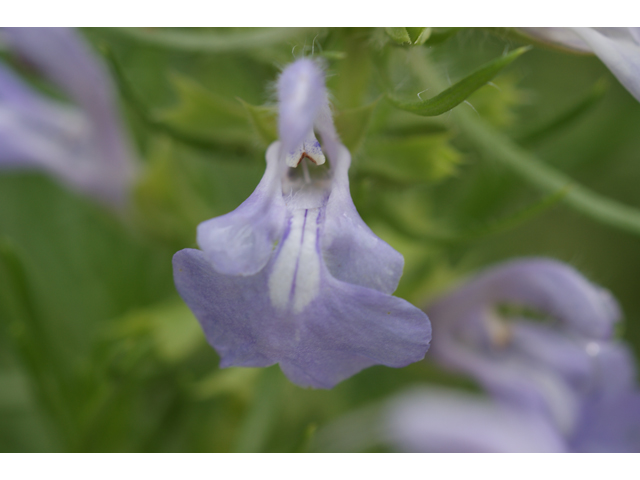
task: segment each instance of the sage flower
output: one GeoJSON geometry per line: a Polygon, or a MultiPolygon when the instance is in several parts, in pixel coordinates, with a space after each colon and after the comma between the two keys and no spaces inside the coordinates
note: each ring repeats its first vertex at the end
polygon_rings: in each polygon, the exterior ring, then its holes
{"type": "Polygon", "coordinates": [[[53,82],[71,102],[57,100],[34,89],[6,66],[0,64],[0,167],[7,169],[26,169],[43,170],[54,176],[70,187],[115,207],[120,207],[126,202],[129,188],[136,171],[135,158],[122,127],[116,106],[117,101],[106,69],[79,34],[74,30],[62,28],[2,28],[0,33],[10,52],[53,82]]]}
{"type": "Polygon", "coordinates": [[[177,289],[200,322],[209,342],[221,356],[220,367],[238,366],[263,367],[278,363],[287,377],[297,385],[328,388],[376,363],[398,368],[422,359],[429,346],[431,330],[427,315],[402,299],[390,295],[396,288],[403,269],[403,257],[373,233],[358,215],[349,192],[348,170],[351,162],[349,151],[340,143],[333,123],[322,69],[311,59],[301,59],[286,67],[277,83],[279,114],[279,140],[270,145],[266,153],[266,168],[263,178],[251,196],[233,212],[204,222],[198,226],[197,240],[201,250],[185,249],[174,255],[174,276],[177,289]]]}
{"type": "Polygon", "coordinates": [[[636,99],[640,101],[640,27],[618,28],[521,28],[523,32],[542,41],[558,45],[575,51],[595,54],[607,66],[620,82],[636,99]]]}
{"type": "Polygon", "coordinates": [[[423,451],[540,451],[640,451],[640,394],[634,382],[635,375],[633,359],[624,345],[612,338],[613,328],[620,316],[619,306],[608,292],[588,281],[574,269],[562,263],[545,259],[528,259],[515,261],[490,269],[433,304],[428,310],[437,337],[430,354],[432,360],[452,370],[471,376],[484,390],[488,396],[437,388],[424,388],[402,394],[391,402],[386,415],[387,439],[402,450],[423,451]]]}

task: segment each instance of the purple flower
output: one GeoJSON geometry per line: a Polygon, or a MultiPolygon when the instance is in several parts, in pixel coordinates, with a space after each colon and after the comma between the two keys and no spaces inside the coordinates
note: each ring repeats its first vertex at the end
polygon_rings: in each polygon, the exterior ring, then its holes
{"type": "Polygon", "coordinates": [[[297,385],[328,388],[376,363],[398,368],[422,359],[429,346],[431,327],[426,315],[405,301],[389,295],[395,290],[403,269],[403,257],[374,234],[360,218],[350,197],[348,177],[350,154],[338,139],[332,120],[322,70],[310,59],[301,59],[285,68],[278,82],[280,141],[273,143],[266,152],[266,171],[254,193],[233,212],[199,224],[197,239],[201,250],[185,249],[174,255],[174,277],[178,291],[199,320],[209,342],[221,356],[221,367],[238,366],[261,367],[279,363],[284,373],[297,385]],[[323,142],[318,142],[314,130],[323,142]]]}
{"type": "Polygon", "coordinates": [[[129,188],[135,173],[135,159],[121,127],[112,86],[105,68],[76,31],[62,28],[3,28],[0,32],[10,51],[53,81],[74,104],[64,103],[37,92],[0,63],[0,167],[40,169],[47,171],[69,186],[116,207],[122,206],[126,201],[129,188]]]}
{"type": "Polygon", "coordinates": [[[557,28],[521,28],[525,33],[541,40],[574,50],[597,55],[632,95],[640,102],[640,27],[618,28],[557,28]]]}
{"type": "Polygon", "coordinates": [[[432,305],[428,311],[434,327],[435,340],[430,357],[451,370],[471,375],[491,398],[440,389],[426,389],[406,393],[392,402],[387,418],[388,436],[401,449],[429,451],[640,451],[640,394],[634,383],[635,373],[631,356],[623,345],[612,339],[612,330],[620,315],[617,304],[608,292],[590,283],[572,268],[559,262],[543,259],[531,259],[512,262],[490,269],[432,305]]]}

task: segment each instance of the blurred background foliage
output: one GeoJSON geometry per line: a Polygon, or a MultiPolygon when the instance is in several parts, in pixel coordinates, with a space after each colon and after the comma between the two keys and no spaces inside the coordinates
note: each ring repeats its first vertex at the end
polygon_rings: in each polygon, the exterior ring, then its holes
{"type": "Polygon", "coordinates": [[[320,57],[325,63],[338,132],[352,153],[351,190],[358,211],[375,232],[405,256],[405,272],[396,294],[420,306],[453,286],[463,276],[486,265],[513,257],[545,255],[570,263],[595,282],[611,290],[621,303],[626,316],[621,335],[640,354],[639,237],[576,212],[562,202],[565,192],[544,192],[481,152],[455,113],[492,125],[547,164],[597,192],[630,206],[640,207],[640,106],[595,57],[534,47],[449,113],[426,118],[397,109],[384,97],[390,90],[411,100],[432,98],[441,91],[435,78],[452,85],[482,65],[524,44],[506,31],[474,29],[229,29],[169,30],[91,29],[82,31],[97,51],[112,58],[125,117],[146,170],[133,196],[132,210],[121,217],[66,189],[41,173],[0,173],[0,451],[307,451],[319,428],[355,408],[373,403],[408,385],[427,382],[475,388],[467,379],[446,374],[427,362],[400,369],[371,367],[329,391],[303,389],[288,382],[277,368],[218,370],[218,356],[206,343],[200,327],[173,288],[171,257],[179,248],[194,247],[197,223],[232,210],[251,194],[263,174],[265,147],[276,138],[274,83],[282,66],[301,56],[320,57]]]}

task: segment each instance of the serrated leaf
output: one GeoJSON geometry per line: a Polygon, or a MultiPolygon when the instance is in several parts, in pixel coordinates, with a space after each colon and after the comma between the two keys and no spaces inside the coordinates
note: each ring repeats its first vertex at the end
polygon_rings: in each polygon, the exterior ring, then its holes
{"type": "Polygon", "coordinates": [[[492,61],[485,65],[433,98],[424,101],[410,102],[400,100],[395,94],[386,94],[389,101],[398,108],[423,116],[436,116],[445,113],[461,103],[474,92],[486,84],[493,78],[503,69],[514,61],[520,56],[533,47],[525,46],[514,51],[509,54],[492,61]]]}
{"type": "Polygon", "coordinates": [[[411,44],[411,39],[408,32],[406,28],[402,27],[385,27],[385,31],[390,38],[396,43],[400,45],[405,44],[411,44]]]}
{"type": "Polygon", "coordinates": [[[486,121],[499,128],[506,127],[513,124],[516,119],[516,108],[529,103],[530,93],[525,89],[519,87],[520,76],[515,72],[511,71],[500,76],[490,83],[492,88],[483,88],[476,91],[468,98],[469,108],[472,108],[486,121]]]}
{"type": "Polygon", "coordinates": [[[361,146],[371,121],[372,115],[377,105],[379,100],[364,106],[341,111],[336,113],[335,118],[336,127],[342,142],[349,150],[353,155],[357,152],[361,146]]]}
{"type": "Polygon", "coordinates": [[[175,73],[170,76],[170,81],[178,95],[178,101],[175,106],[159,111],[153,116],[158,120],[182,131],[187,131],[201,138],[205,138],[223,144],[247,144],[251,142],[245,111],[235,98],[226,98],[206,89],[190,78],[175,73]]]}
{"type": "MultiPolygon", "coordinates": [[[[121,94],[131,108],[150,129],[160,133],[168,135],[181,142],[197,148],[214,151],[238,154],[244,154],[250,151],[253,146],[239,125],[227,125],[221,120],[203,134],[191,131],[190,126],[202,130],[204,126],[190,118],[194,116],[192,105],[196,105],[196,111],[203,110],[194,99],[182,100],[185,105],[184,109],[179,103],[175,108],[178,112],[172,112],[172,108],[152,113],[140,98],[126,76],[119,62],[109,47],[103,46],[102,50],[113,71],[116,82],[121,94]],[[232,128],[233,132],[225,132],[225,128],[232,128]],[[177,115],[172,123],[171,117],[173,113],[177,115]],[[180,120],[188,125],[179,125],[180,120]]],[[[195,82],[180,82],[183,92],[190,92],[185,96],[204,97],[206,104],[214,104],[219,110],[226,111],[231,117],[235,117],[235,112],[229,110],[225,99],[221,99],[201,88],[191,88],[195,82]]],[[[215,116],[216,109],[212,112],[203,112],[211,121],[215,116]]]]}
{"type": "Polygon", "coordinates": [[[277,124],[277,109],[273,107],[253,105],[239,98],[238,99],[249,118],[250,122],[258,136],[264,146],[267,146],[278,139],[277,124]]]}
{"type": "Polygon", "coordinates": [[[370,175],[395,183],[408,185],[412,184],[438,181],[451,175],[455,172],[461,158],[460,154],[449,144],[450,134],[412,136],[401,138],[377,138],[368,142],[366,152],[361,162],[356,165],[358,174],[370,175]]]}

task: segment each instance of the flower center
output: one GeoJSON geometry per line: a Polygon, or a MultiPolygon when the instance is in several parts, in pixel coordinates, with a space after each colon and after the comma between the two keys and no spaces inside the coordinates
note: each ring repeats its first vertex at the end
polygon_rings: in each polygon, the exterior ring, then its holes
{"type": "Polygon", "coordinates": [[[309,160],[317,165],[321,165],[325,163],[326,159],[322,151],[321,147],[312,130],[311,130],[301,144],[294,150],[286,153],[286,163],[289,167],[296,168],[304,158],[308,158],[309,160]]]}

